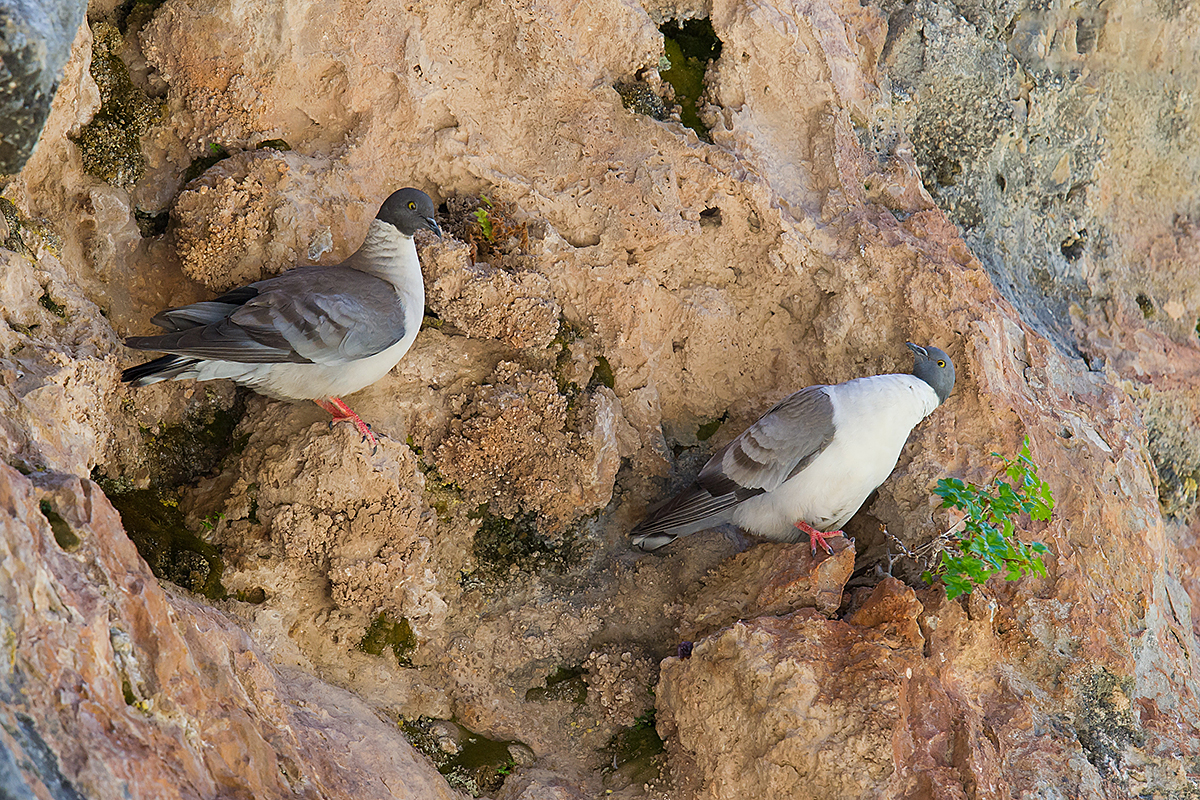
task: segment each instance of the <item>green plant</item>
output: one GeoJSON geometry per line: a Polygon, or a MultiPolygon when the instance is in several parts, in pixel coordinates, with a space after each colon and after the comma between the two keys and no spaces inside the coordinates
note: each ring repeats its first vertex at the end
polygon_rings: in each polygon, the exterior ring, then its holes
{"type": "Polygon", "coordinates": [[[493,227],[493,223],[490,217],[489,210],[493,205],[489,198],[481,194],[480,199],[488,208],[481,207],[477,208],[474,213],[483,234],[488,242],[492,242],[494,234],[493,227]]]}
{"type": "Polygon", "coordinates": [[[975,585],[982,585],[993,575],[1004,570],[1006,580],[1015,580],[1031,573],[1043,578],[1046,574],[1042,556],[1049,549],[1040,542],[1023,543],[1016,536],[1016,519],[1026,514],[1033,520],[1049,520],[1054,504],[1050,488],[1038,475],[1038,469],[1031,457],[1027,438],[1016,458],[1009,460],[992,452],[1003,464],[988,486],[979,486],[954,478],[940,479],[934,491],[942,500],[942,507],[958,509],[965,514],[964,519],[946,534],[952,534],[961,524],[962,530],[941,551],[937,565],[922,576],[927,583],[939,577],[945,585],[948,599],[970,593],[975,585]]]}

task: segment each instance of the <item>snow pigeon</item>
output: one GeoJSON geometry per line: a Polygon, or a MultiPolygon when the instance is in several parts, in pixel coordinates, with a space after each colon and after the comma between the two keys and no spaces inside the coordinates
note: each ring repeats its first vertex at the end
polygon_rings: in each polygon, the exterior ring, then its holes
{"type": "Polygon", "coordinates": [[[912,429],[950,396],[955,380],[955,368],[949,356],[940,349],[907,343],[916,358],[912,374],[888,374],[855,379],[836,385],[809,386],[782,400],[707,462],[692,486],[653,510],[631,532],[633,544],[644,550],[656,550],[679,537],[730,522],[750,533],[776,541],[795,541],[807,533],[815,555],[817,545],[832,553],[825,537],[840,534],[843,526],[893,470],[912,429]]]}
{"type": "Polygon", "coordinates": [[[214,299],[160,312],[150,321],[169,332],[160,335],[127,338],[127,347],[170,354],[124,370],[121,379],[139,387],[167,380],[191,379],[198,380],[228,379],[269,397],[287,400],[313,400],[339,421],[351,421],[366,440],[377,442],[368,425],[339,398],[376,382],[388,372],[413,345],[424,314],[424,284],[413,236],[421,228],[442,236],[431,198],[419,189],[407,188],[392,193],[381,206],[360,248],[341,263],[333,266],[303,266],[228,292],[214,299]]]}

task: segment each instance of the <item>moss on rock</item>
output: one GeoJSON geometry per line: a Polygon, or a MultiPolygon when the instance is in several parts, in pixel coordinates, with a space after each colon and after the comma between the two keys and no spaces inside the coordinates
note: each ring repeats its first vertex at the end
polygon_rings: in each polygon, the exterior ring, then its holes
{"type": "Polygon", "coordinates": [[[147,128],[159,120],[162,114],[160,106],[133,83],[121,54],[124,47],[124,37],[117,26],[105,20],[92,24],[93,42],[90,74],[100,90],[101,108],[73,139],[79,148],[84,168],[87,173],[113,186],[129,189],[145,174],[145,161],[141,149],[141,137],[147,128]]]}

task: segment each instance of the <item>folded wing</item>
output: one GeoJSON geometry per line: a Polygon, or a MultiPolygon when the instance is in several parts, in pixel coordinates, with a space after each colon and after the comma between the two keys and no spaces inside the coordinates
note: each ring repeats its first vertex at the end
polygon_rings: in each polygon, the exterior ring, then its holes
{"type": "Polygon", "coordinates": [[[244,287],[212,300],[161,312],[152,321],[171,332],[156,336],[128,338],[127,346],[194,358],[249,363],[295,362],[340,365],[376,354],[399,341],[405,334],[404,308],[395,288],[383,279],[346,267],[305,267],[244,287]]]}
{"type": "Polygon", "coordinates": [[[635,544],[644,549],[655,549],[676,538],[723,522],[725,513],[744,500],[775,489],[801,470],[826,448],[834,437],[833,410],[831,401],[823,386],[811,386],[782,400],[708,461],[691,487],[652,511],[632,532],[635,544]]]}

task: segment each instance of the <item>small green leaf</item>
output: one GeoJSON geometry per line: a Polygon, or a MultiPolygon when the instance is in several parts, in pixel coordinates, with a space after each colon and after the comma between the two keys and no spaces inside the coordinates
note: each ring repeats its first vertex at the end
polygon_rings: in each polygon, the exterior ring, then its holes
{"type": "MultiPolygon", "coordinates": [[[[479,208],[475,210],[474,214],[486,239],[490,242],[493,238],[493,224],[490,219],[489,212],[483,208],[479,208]]],[[[492,204],[488,203],[489,207],[492,204]]]]}
{"type": "Polygon", "coordinates": [[[921,576],[928,583],[941,578],[949,599],[965,594],[997,573],[1003,572],[1005,580],[1017,580],[1029,574],[1043,577],[1047,574],[1041,555],[1050,551],[1040,542],[1022,543],[1016,534],[1018,521],[1024,515],[1042,521],[1050,519],[1053,506],[1053,499],[1049,486],[1037,476],[1037,467],[1032,460],[1027,438],[1016,458],[1008,460],[993,452],[1004,464],[989,486],[982,487],[953,478],[942,478],[937,483],[933,493],[942,499],[942,508],[956,508],[964,513],[961,531],[941,553],[937,565],[921,576]]]}

